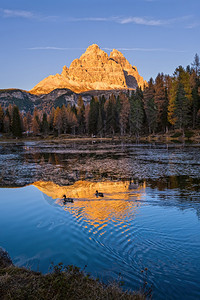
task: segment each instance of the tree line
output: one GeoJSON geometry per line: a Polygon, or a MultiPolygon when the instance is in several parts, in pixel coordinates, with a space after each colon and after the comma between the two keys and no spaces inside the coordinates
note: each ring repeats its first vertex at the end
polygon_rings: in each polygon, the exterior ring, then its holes
{"type": "Polygon", "coordinates": [[[107,136],[112,136],[117,134],[124,135],[134,135],[138,138],[142,134],[148,134],[160,132],[166,132],[170,129],[179,129],[183,131],[188,128],[200,129],[200,59],[196,53],[193,63],[185,68],[181,66],[177,67],[172,77],[159,72],[155,80],[150,79],[147,86],[144,89],[138,88],[134,91],[127,91],[127,93],[121,93],[116,97],[113,93],[107,100],[104,96],[96,97],[92,97],[91,102],[85,105],[81,96],[79,96],[76,107],[69,104],[66,106],[52,108],[48,114],[44,111],[35,108],[33,113],[29,113],[20,112],[17,106],[9,105],[7,109],[3,109],[0,105],[0,132],[11,134],[16,137],[21,137],[23,132],[35,134],[42,134],[46,135],[52,133],[58,135],[62,134],[85,135],[93,135],[102,137],[107,136]]]}

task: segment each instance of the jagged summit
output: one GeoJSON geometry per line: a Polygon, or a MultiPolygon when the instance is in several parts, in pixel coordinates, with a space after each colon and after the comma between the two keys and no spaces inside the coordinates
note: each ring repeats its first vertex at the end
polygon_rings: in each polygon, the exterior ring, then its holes
{"type": "Polygon", "coordinates": [[[73,60],[69,68],[64,66],[61,74],[51,75],[37,84],[30,92],[34,94],[46,94],[57,88],[65,88],[70,89],[75,92],[82,92],[92,90],[101,90],[124,89],[134,89],[138,86],[144,87],[145,82],[138,72],[136,67],[131,66],[131,65],[121,52],[115,49],[108,55],[105,51],[101,50],[97,44],[94,44],[89,46],[80,58],[73,60]]]}

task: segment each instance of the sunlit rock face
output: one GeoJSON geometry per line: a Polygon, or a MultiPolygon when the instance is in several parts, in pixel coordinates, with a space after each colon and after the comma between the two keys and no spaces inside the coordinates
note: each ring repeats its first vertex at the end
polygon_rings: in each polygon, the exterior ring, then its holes
{"type": "Polygon", "coordinates": [[[87,48],[86,52],[78,59],[74,59],[68,69],[65,65],[61,74],[51,75],[37,84],[30,92],[34,94],[46,94],[57,88],[65,88],[70,89],[74,92],[78,93],[91,90],[134,89],[138,86],[143,88],[146,83],[139,74],[136,67],[131,66],[122,53],[114,49],[109,56],[95,44],[93,44],[87,48]]]}

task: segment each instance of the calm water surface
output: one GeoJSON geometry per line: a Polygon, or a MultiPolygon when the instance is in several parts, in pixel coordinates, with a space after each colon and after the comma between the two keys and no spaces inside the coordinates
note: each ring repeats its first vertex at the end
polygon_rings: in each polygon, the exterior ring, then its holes
{"type": "Polygon", "coordinates": [[[168,145],[98,144],[27,142],[26,143],[0,144],[0,245],[8,251],[12,258],[14,263],[20,266],[27,266],[43,272],[48,272],[51,262],[57,263],[61,261],[65,264],[75,264],[83,268],[87,265],[86,271],[100,277],[105,283],[114,279],[123,279],[125,288],[138,289],[146,279],[145,275],[140,271],[148,267],[147,276],[148,286],[152,285],[154,299],[200,299],[200,148],[196,146],[168,145]],[[64,193],[75,198],[74,203],[68,203],[64,205],[60,199],[64,193]],[[96,189],[105,192],[105,198],[94,198],[96,189]],[[135,183],[130,186],[129,177],[135,183]]]}

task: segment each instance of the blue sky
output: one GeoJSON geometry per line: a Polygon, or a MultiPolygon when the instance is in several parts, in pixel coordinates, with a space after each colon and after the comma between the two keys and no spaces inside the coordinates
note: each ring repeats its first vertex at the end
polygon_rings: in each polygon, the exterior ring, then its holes
{"type": "Polygon", "coordinates": [[[132,65],[137,66],[140,74],[147,80],[151,77],[155,78],[158,72],[162,72],[172,75],[176,67],[180,65],[186,66],[192,62],[195,54],[200,54],[200,0],[114,0],[59,0],[55,1],[37,0],[33,1],[23,0],[0,0],[0,88],[18,88],[29,90],[40,81],[51,74],[61,73],[63,65],[70,66],[71,61],[81,56],[87,47],[94,43],[109,53],[114,48],[120,50],[132,65]]]}

